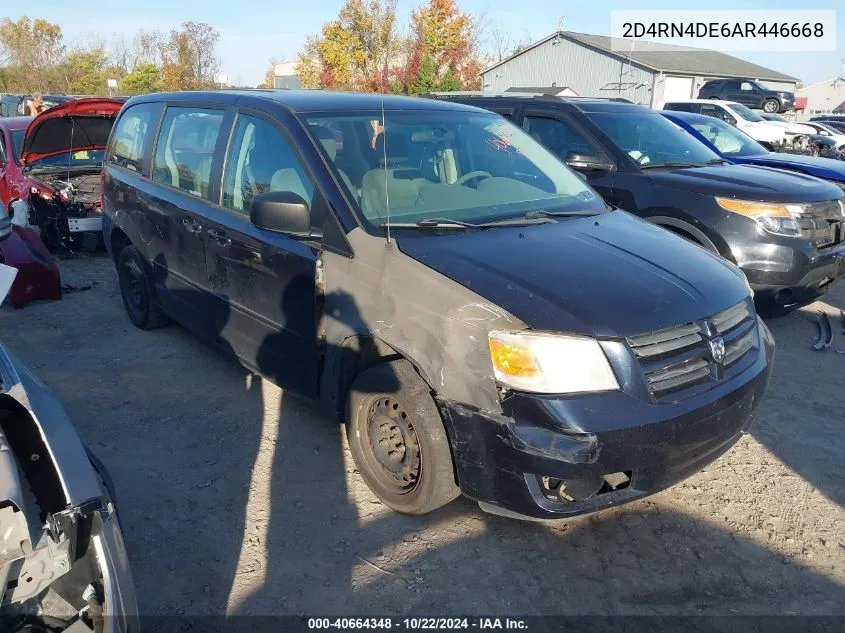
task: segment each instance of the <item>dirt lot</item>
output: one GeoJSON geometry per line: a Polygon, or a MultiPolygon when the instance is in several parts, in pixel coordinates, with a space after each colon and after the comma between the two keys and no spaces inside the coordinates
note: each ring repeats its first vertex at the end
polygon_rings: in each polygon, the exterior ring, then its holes
{"type": "Polygon", "coordinates": [[[1,341],[57,392],[82,436],[109,468],[114,478],[141,611],[145,614],[455,614],[845,614],[845,430],[845,353],[845,333],[837,321],[835,346],[823,354],[809,349],[816,330],[806,319],[813,310],[845,308],[845,284],[810,308],[770,323],[778,343],[773,381],[750,436],[702,473],[647,500],[580,519],[533,524],[487,516],[463,498],[426,518],[402,517],[386,509],[369,492],[354,469],[338,425],[218,355],[176,325],[153,332],[136,331],[125,318],[111,262],[103,256],[61,261],[64,282],[77,287],[95,283],[92,289],[67,295],[62,301],[0,310],[1,341]]]}

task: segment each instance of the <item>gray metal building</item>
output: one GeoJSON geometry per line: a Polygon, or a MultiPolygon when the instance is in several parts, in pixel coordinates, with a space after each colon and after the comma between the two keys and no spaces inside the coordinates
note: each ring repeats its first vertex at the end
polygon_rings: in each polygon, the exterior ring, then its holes
{"type": "Polygon", "coordinates": [[[797,95],[808,98],[804,113],[808,115],[823,114],[830,113],[832,110],[845,103],[845,76],[832,78],[803,88],[797,91],[797,95]]]}
{"type": "Polygon", "coordinates": [[[483,91],[500,93],[515,86],[566,86],[581,96],[608,97],[622,97],[641,104],[659,108],[666,100],[683,99],[697,96],[698,90],[707,80],[726,77],[759,80],[771,88],[792,91],[799,79],[713,50],[649,43],[648,50],[638,50],[636,41],[564,31],[560,31],[483,70],[481,74],[483,91]]]}

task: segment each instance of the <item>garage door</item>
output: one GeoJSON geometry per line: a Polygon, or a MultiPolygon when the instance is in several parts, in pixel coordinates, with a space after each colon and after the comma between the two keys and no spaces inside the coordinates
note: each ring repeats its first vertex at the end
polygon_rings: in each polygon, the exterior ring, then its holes
{"type": "Polygon", "coordinates": [[[694,78],[688,77],[682,77],[668,76],[665,78],[664,91],[661,103],[657,104],[657,107],[662,107],[663,103],[670,101],[688,99],[692,97],[693,82],[694,78]]]}

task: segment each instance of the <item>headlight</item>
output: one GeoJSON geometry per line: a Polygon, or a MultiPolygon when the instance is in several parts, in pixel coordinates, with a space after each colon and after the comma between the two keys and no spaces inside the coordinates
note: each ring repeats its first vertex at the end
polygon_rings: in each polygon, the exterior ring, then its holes
{"type": "Polygon", "coordinates": [[[559,334],[528,332],[493,331],[488,334],[489,346],[496,379],[504,385],[516,390],[536,393],[563,394],[618,390],[619,384],[601,347],[597,341],[590,338],[559,334]]]}
{"type": "Polygon", "coordinates": [[[761,228],[771,233],[788,236],[800,236],[801,232],[799,224],[793,214],[799,215],[804,212],[801,204],[790,204],[765,203],[753,201],[746,201],[716,197],[717,204],[724,210],[742,215],[755,220],[761,228]]]}

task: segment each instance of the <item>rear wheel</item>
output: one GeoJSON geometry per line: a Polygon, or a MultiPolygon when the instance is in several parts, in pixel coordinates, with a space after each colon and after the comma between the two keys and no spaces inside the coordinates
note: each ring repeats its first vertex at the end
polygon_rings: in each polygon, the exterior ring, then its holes
{"type": "Polygon", "coordinates": [[[347,411],[347,436],[353,458],[367,484],[383,503],[395,511],[408,514],[424,514],[444,505],[459,496],[460,491],[455,482],[454,471],[448,440],[441,418],[427,385],[408,361],[400,360],[373,367],[360,374],[351,387],[347,411]]]}
{"type": "Polygon", "coordinates": [[[780,104],[778,100],[772,98],[764,101],[762,105],[762,109],[767,113],[775,113],[779,112],[780,108],[780,104]]]}
{"type": "Polygon", "coordinates": [[[167,324],[169,320],[156,303],[151,281],[146,264],[134,246],[128,245],[123,248],[118,257],[117,266],[120,289],[125,308],[130,319],[136,327],[146,330],[157,328],[167,324]]]}

